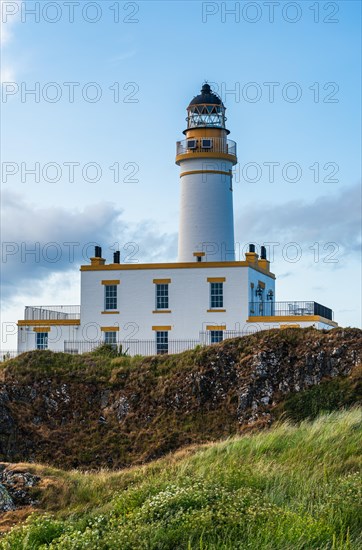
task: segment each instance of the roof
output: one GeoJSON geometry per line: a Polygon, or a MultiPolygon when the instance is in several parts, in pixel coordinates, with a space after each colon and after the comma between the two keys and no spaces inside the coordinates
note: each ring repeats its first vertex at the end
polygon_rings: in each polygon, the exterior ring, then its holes
{"type": "Polygon", "coordinates": [[[210,85],[206,83],[204,83],[201,89],[201,94],[198,95],[194,97],[191,101],[189,105],[210,104],[219,105],[223,105],[221,98],[216,94],[212,91],[210,85]]]}

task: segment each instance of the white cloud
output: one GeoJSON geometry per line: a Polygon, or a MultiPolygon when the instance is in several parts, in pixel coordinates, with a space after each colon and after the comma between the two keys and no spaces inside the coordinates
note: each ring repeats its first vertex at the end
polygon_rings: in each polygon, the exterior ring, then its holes
{"type": "MultiPolygon", "coordinates": [[[[116,208],[113,204],[105,202],[86,206],[81,210],[77,209],[70,210],[59,207],[42,208],[28,203],[18,194],[8,191],[3,194],[2,210],[3,230],[2,257],[3,269],[2,277],[3,287],[3,296],[8,299],[15,298],[22,293],[24,288],[34,287],[56,273],[70,273],[77,270],[80,264],[87,263],[94,250],[95,245],[103,246],[103,256],[110,262],[114,250],[119,247],[121,251],[121,258],[125,262],[130,255],[139,262],[173,259],[176,253],[176,235],[161,234],[155,223],[145,220],[129,226],[122,217],[122,211],[116,208]]],[[[36,291],[30,294],[36,295],[36,291]]]]}
{"type": "Polygon", "coordinates": [[[252,205],[245,207],[243,215],[236,222],[236,235],[248,235],[250,242],[254,241],[262,244],[264,241],[295,242],[301,245],[312,246],[314,242],[325,243],[336,243],[339,251],[356,253],[360,252],[361,242],[361,185],[358,184],[341,189],[337,194],[320,196],[311,202],[296,200],[272,206],[265,204],[252,205]]]}
{"type": "Polygon", "coordinates": [[[14,0],[10,3],[8,2],[9,9],[14,10],[14,14],[6,12],[5,1],[1,0],[0,34],[0,41],[2,53],[2,61],[0,73],[0,82],[5,82],[14,81],[15,77],[15,70],[14,63],[10,61],[10,58],[9,54],[5,55],[5,49],[12,41],[14,34],[14,25],[19,21],[20,11],[20,0],[14,0]]]}

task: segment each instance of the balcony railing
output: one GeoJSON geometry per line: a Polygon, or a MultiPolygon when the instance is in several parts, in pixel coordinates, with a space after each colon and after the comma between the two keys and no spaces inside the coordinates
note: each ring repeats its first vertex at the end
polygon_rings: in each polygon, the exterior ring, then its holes
{"type": "Polygon", "coordinates": [[[231,155],[236,157],[237,154],[236,149],[236,142],[230,140],[226,140],[222,138],[211,138],[206,136],[193,140],[186,140],[178,141],[176,145],[176,155],[188,154],[193,155],[197,153],[223,153],[231,155]],[[202,146],[204,139],[210,141],[211,141],[211,147],[206,148],[202,146]],[[195,141],[195,147],[193,148],[188,147],[191,141],[195,141]]]}
{"type": "Polygon", "coordinates": [[[50,305],[48,306],[26,306],[25,311],[24,320],[50,320],[73,319],[80,319],[80,305],[50,305]]]}
{"type": "Polygon", "coordinates": [[[329,320],[333,320],[333,312],[331,309],[312,301],[295,301],[297,302],[289,301],[279,302],[267,301],[261,302],[249,302],[249,317],[270,316],[299,316],[318,315],[329,320]]]}

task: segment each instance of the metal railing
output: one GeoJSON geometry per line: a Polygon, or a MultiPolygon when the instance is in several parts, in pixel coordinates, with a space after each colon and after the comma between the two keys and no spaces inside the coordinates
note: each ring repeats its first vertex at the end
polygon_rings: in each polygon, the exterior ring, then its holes
{"type": "Polygon", "coordinates": [[[270,316],[300,316],[317,315],[333,321],[333,312],[331,309],[324,306],[313,301],[285,301],[281,302],[265,301],[249,302],[249,317],[270,316]]]}
{"type": "Polygon", "coordinates": [[[25,311],[24,320],[46,320],[69,319],[80,319],[80,305],[51,305],[49,306],[26,306],[25,311]]]}
{"type": "MultiPolygon", "coordinates": [[[[158,351],[156,340],[129,340],[127,341],[120,341],[115,344],[109,344],[112,346],[119,349],[124,353],[131,356],[139,355],[148,356],[156,355],[160,352],[161,346],[158,351]]],[[[64,341],[64,353],[81,354],[93,351],[98,347],[104,345],[105,341],[64,341]]],[[[197,346],[202,344],[199,339],[191,340],[169,340],[167,351],[170,354],[174,354],[193,349],[197,346]]]]}
{"type": "Polygon", "coordinates": [[[220,138],[211,138],[206,136],[193,140],[184,140],[176,142],[176,155],[186,154],[190,154],[190,156],[196,153],[208,153],[213,152],[220,153],[224,153],[232,155],[236,157],[236,142],[232,140],[220,138]],[[203,139],[211,141],[211,147],[207,148],[202,148],[202,141],[203,139]],[[196,147],[191,149],[187,146],[190,141],[196,141],[196,147]]]}

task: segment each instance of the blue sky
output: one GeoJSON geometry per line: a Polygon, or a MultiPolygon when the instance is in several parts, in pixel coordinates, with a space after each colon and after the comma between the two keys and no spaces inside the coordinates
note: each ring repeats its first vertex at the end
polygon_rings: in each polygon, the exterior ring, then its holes
{"type": "MultiPolygon", "coordinates": [[[[360,149],[360,41],[361,8],[359,2],[279,2],[274,9],[274,22],[270,22],[270,2],[75,2],[73,23],[69,21],[69,6],[63,2],[3,2],[2,7],[3,35],[2,154],[5,170],[18,169],[15,175],[8,174],[2,184],[4,216],[3,241],[14,244],[3,253],[3,323],[12,323],[22,316],[23,304],[79,303],[79,264],[83,262],[80,251],[87,242],[98,241],[110,259],[113,243],[136,242],[139,261],[172,260],[177,257],[178,203],[179,184],[178,167],[174,165],[175,141],[183,138],[187,104],[207,79],[222,96],[226,105],[230,138],[237,142],[239,162],[234,179],[234,202],[236,237],[242,248],[248,242],[274,242],[275,258],[271,268],[278,275],[277,299],[316,300],[334,309],[336,321],[343,325],[360,326],[360,149]],[[50,162],[60,166],[59,181],[51,182],[56,173],[51,165],[38,181],[24,171],[38,162],[41,173],[50,162]],[[91,165],[85,177],[81,172],[88,163],[96,163],[103,175],[95,182],[88,181],[97,175],[91,165]],[[36,247],[39,242],[40,257],[24,254],[25,247],[36,247]],[[37,86],[41,93],[38,98],[20,93],[37,86]],[[69,257],[66,242],[76,242],[74,259],[69,257]],[[270,181],[268,163],[276,163],[274,182],[270,181]],[[69,181],[69,163],[76,163],[74,181],[69,181]],[[74,102],[69,101],[69,82],[80,83],[74,86],[74,102]],[[120,167],[120,182],[114,182],[115,162],[120,167]],[[39,7],[38,22],[28,11],[39,7]],[[103,94],[98,101],[90,102],[95,92],[103,94]],[[275,93],[274,102],[268,95],[272,87],[275,93]],[[119,90],[119,101],[115,101],[115,89],[119,90]],[[57,249],[61,257],[53,262],[57,249]],[[120,21],[114,21],[117,8],[120,21]],[[56,241],[58,248],[47,246],[56,241]],[[55,93],[60,100],[52,102],[55,93]],[[236,14],[224,12],[236,9],[236,14]]],[[[14,347],[14,339],[3,337],[2,348],[14,347]]]]}

